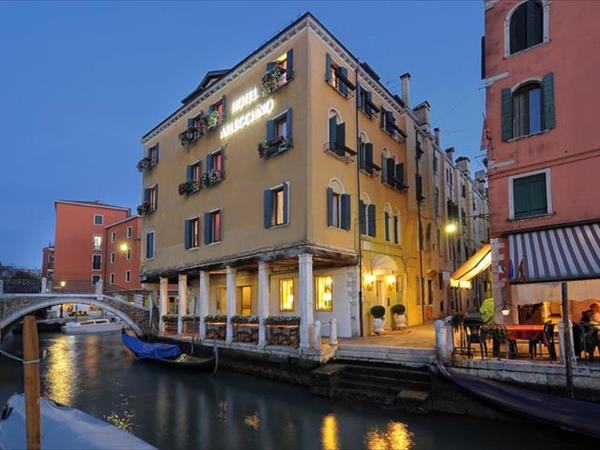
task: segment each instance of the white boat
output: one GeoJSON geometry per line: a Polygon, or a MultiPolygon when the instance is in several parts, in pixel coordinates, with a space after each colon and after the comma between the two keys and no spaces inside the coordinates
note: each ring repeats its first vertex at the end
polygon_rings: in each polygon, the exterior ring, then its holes
{"type": "MultiPolygon", "coordinates": [[[[76,409],[60,405],[41,396],[40,400],[41,420],[41,449],[79,450],[105,449],[123,450],[156,450],[153,446],[130,434],[110,424],[76,409]]],[[[27,449],[25,399],[23,394],[14,394],[0,410],[0,450],[27,449]]]]}
{"type": "Polygon", "coordinates": [[[94,319],[78,322],[71,322],[67,323],[61,328],[63,333],[70,334],[104,333],[108,333],[120,331],[124,327],[121,321],[111,321],[107,319],[94,319]]]}

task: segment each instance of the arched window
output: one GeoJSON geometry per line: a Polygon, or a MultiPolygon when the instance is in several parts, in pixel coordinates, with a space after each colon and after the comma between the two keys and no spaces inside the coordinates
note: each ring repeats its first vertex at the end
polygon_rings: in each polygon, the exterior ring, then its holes
{"type": "Polygon", "coordinates": [[[328,140],[326,146],[327,150],[332,152],[339,156],[344,157],[346,153],[345,132],[345,125],[340,114],[335,109],[330,109],[328,116],[328,140]]]}
{"type": "Polygon", "coordinates": [[[392,157],[388,149],[384,147],[381,151],[381,157],[382,177],[382,181],[386,182],[387,178],[387,167],[386,160],[392,158],[392,157]]]}
{"type": "Polygon", "coordinates": [[[536,82],[532,82],[519,87],[513,94],[512,102],[513,106],[513,137],[519,137],[540,132],[543,128],[542,113],[543,108],[541,90],[541,85],[536,82]]]}
{"type": "Polygon", "coordinates": [[[371,203],[370,197],[366,193],[362,193],[360,198],[359,207],[359,217],[360,233],[372,237],[376,237],[376,209],[375,204],[371,203]]]}
{"type": "Polygon", "coordinates": [[[328,226],[348,230],[351,228],[351,199],[350,195],[345,193],[344,187],[340,180],[334,178],[329,181],[327,192],[327,218],[328,226]]]}
{"type": "Polygon", "coordinates": [[[391,206],[386,202],[384,209],[384,229],[385,233],[384,233],[386,241],[391,242],[393,237],[393,215],[391,206]]]}
{"type": "Polygon", "coordinates": [[[544,7],[540,0],[528,0],[515,7],[509,17],[509,49],[510,55],[541,43],[544,41],[544,21],[546,18],[544,12],[544,7]]]}
{"type": "Polygon", "coordinates": [[[359,139],[359,150],[358,154],[359,160],[359,165],[360,169],[368,173],[372,176],[376,167],[374,163],[373,154],[373,146],[370,142],[369,137],[364,132],[360,132],[359,139]]]}

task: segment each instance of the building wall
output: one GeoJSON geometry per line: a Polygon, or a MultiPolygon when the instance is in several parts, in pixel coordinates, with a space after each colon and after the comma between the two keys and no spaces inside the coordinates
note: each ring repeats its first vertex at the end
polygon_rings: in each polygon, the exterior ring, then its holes
{"type": "Polygon", "coordinates": [[[504,57],[505,21],[510,11],[521,2],[503,1],[495,3],[485,14],[485,59],[487,80],[500,78],[487,88],[487,110],[488,126],[493,139],[493,148],[489,148],[488,157],[490,162],[489,181],[489,196],[493,211],[491,227],[493,237],[528,228],[532,228],[600,218],[600,204],[594,200],[600,187],[600,179],[595,175],[600,163],[600,140],[596,131],[597,106],[600,102],[600,90],[594,88],[596,74],[600,69],[600,59],[595,57],[600,50],[598,23],[600,16],[600,2],[583,2],[574,7],[568,2],[551,2],[548,7],[549,27],[549,41],[510,56],[504,57]],[[549,72],[554,73],[554,87],[556,127],[540,134],[507,142],[502,141],[501,94],[503,88],[512,88],[529,79],[542,77],[549,72]],[[541,218],[515,221],[509,220],[509,176],[548,168],[551,172],[552,214],[541,218]]]}
{"type": "Polygon", "coordinates": [[[105,235],[105,225],[123,219],[128,215],[128,208],[112,208],[56,201],[55,206],[56,217],[55,230],[55,259],[54,288],[57,289],[61,281],[66,281],[65,291],[78,291],[93,290],[92,279],[93,275],[103,276],[105,262],[104,257],[105,235]],[[100,270],[92,270],[92,258],[94,254],[102,255],[102,264],[100,270]],[[102,249],[95,250],[93,240],[94,235],[102,236],[102,249]],[[103,225],[94,225],[94,216],[98,214],[103,216],[103,225]]]}
{"type": "Polygon", "coordinates": [[[42,277],[44,277],[51,283],[53,279],[54,273],[54,246],[43,247],[42,256],[42,277]]]}
{"type": "Polygon", "coordinates": [[[141,288],[139,277],[140,267],[140,248],[141,218],[138,216],[131,216],[131,217],[107,226],[105,234],[104,269],[104,283],[105,289],[112,290],[140,290],[141,288]],[[125,246],[132,251],[130,257],[131,258],[127,259],[127,250],[123,250],[121,246],[125,246]],[[131,278],[129,282],[126,281],[126,273],[128,270],[131,274],[131,278]],[[115,254],[115,262],[112,263],[111,254],[115,254]],[[131,229],[131,238],[127,234],[129,226],[131,229]],[[111,274],[114,274],[114,283],[111,283],[111,274]],[[115,238],[114,243],[112,237],[114,232],[115,238]]]}

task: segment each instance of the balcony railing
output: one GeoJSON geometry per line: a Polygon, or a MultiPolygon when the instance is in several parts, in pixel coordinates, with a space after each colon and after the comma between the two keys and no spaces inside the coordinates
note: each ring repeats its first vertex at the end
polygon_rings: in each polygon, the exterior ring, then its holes
{"type": "Polygon", "coordinates": [[[339,157],[344,158],[349,158],[357,154],[355,151],[349,148],[344,145],[334,142],[326,142],[325,145],[325,150],[339,157]]]}
{"type": "Polygon", "coordinates": [[[137,210],[138,214],[142,216],[147,215],[155,211],[156,207],[149,202],[142,202],[137,208],[137,210]]]}
{"type": "Polygon", "coordinates": [[[260,158],[267,159],[274,156],[284,152],[291,147],[291,141],[282,136],[280,136],[270,141],[265,140],[258,144],[258,153],[260,158]]]}
{"type": "Polygon", "coordinates": [[[153,167],[157,164],[157,161],[149,156],[147,156],[143,158],[137,163],[137,171],[142,172],[149,169],[153,167]]]}
{"type": "Polygon", "coordinates": [[[222,181],[223,177],[223,172],[220,170],[212,169],[202,174],[201,179],[201,185],[204,187],[209,187],[214,185],[222,181]]]}
{"type": "Polygon", "coordinates": [[[191,128],[187,128],[186,130],[179,134],[179,139],[181,146],[185,147],[192,144],[200,138],[203,134],[202,127],[193,127],[191,128]]]}
{"type": "Polygon", "coordinates": [[[278,89],[286,84],[293,79],[292,74],[288,73],[288,71],[276,65],[274,68],[264,74],[261,80],[261,96],[266,97],[278,89]]]}

